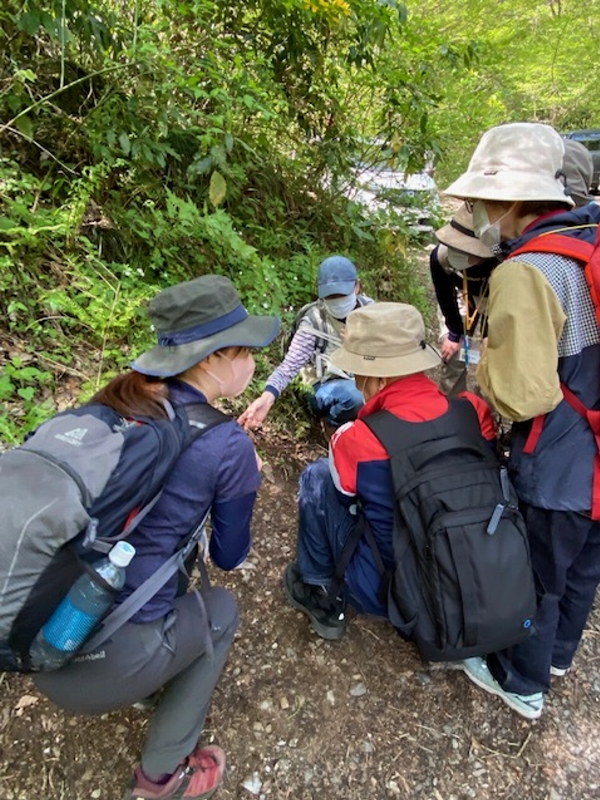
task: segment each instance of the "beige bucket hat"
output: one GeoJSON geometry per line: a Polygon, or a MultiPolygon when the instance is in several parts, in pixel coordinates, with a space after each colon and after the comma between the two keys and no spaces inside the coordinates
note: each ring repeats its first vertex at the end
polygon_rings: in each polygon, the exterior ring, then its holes
{"type": "Polygon", "coordinates": [[[488,130],[483,136],[474,152],[466,172],[455,181],[445,190],[445,194],[461,198],[504,201],[556,201],[571,206],[575,204],[566,191],[562,173],[564,150],[563,138],[551,126],[540,123],[509,123],[488,130]]]}
{"type": "Polygon", "coordinates": [[[437,351],[425,342],[425,328],[422,316],[417,309],[410,305],[390,302],[368,304],[350,313],[348,317],[342,347],[332,353],[330,361],[335,367],[357,375],[373,377],[396,377],[421,372],[440,365],[442,360],[437,351]]]}
{"type": "Polygon", "coordinates": [[[440,243],[482,259],[487,259],[495,257],[490,249],[483,244],[475,235],[473,228],[473,217],[464,204],[456,213],[449,223],[437,230],[435,234],[440,243]]]}

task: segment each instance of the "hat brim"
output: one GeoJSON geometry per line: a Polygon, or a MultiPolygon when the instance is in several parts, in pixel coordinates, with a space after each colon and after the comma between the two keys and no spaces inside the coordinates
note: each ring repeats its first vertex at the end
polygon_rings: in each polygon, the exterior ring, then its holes
{"type": "Polygon", "coordinates": [[[485,259],[492,258],[493,254],[481,241],[474,236],[460,231],[450,223],[436,231],[435,235],[439,242],[443,244],[478,258],[485,259]]]}
{"type": "Polygon", "coordinates": [[[338,281],[340,282],[335,282],[320,284],[318,286],[318,295],[320,299],[328,297],[335,294],[346,295],[353,293],[356,285],[356,281],[338,281]]]}
{"type": "Polygon", "coordinates": [[[373,357],[349,351],[343,346],[332,353],[330,359],[333,366],[356,375],[372,377],[397,377],[421,372],[441,365],[442,359],[439,353],[429,345],[425,347],[406,355],[385,357],[381,356],[373,357]]]}
{"type": "Polygon", "coordinates": [[[140,355],[131,365],[133,370],[148,376],[166,378],[178,375],[204,359],[217,350],[233,346],[259,348],[269,345],[275,338],[279,330],[280,323],[277,317],[250,316],[241,322],[212,336],[184,344],[173,346],[164,346],[158,345],[140,355]]]}
{"type": "Polygon", "coordinates": [[[565,192],[565,187],[562,182],[550,176],[533,175],[526,172],[510,172],[499,170],[493,174],[479,174],[471,172],[466,172],[444,190],[443,194],[464,199],[475,199],[512,202],[521,201],[535,201],[560,202],[570,206],[574,206],[574,202],[565,192]]]}
{"type": "Polygon", "coordinates": [[[591,195],[586,193],[576,192],[572,191],[571,194],[576,206],[581,207],[586,205],[591,202],[595,202],[595,197],[591,195]]]}

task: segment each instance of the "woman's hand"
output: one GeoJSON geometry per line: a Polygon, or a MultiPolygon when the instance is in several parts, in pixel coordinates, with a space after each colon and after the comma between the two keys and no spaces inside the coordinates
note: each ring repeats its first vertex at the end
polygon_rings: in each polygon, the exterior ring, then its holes
{"type": "Polygon", "coordinates": [[[449,361],[460,351],[461,347],[460,342],[451,342],[446,335],[443,341],[440,350],[442,358],[445,363],[449,361]]]}
{"type": "Polygon", "coordinates": [[[275,397],[271,392],[265,391],[261,396],[248,405],[244,412],[238,418],[238,422],[247,430],[253,430],[261,427],[275,401],[275,397]]]}

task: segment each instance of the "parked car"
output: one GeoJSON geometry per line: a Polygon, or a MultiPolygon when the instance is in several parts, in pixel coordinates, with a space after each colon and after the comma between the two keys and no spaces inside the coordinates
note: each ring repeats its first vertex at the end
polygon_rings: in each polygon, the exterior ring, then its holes
{"type": "Polygon", "coordinates": [[[428,164],[422,171],[415,173],[408,173],[399,168],[390,148],[377,142],[366,144],[363,152],[352,159],[345,192],[349,198],[367,207],[372,211],[383,210],[394,210],[408,220],[411,228],[419,234],[433,231],[432,211],[438,201],[437,187],[433,177],[433,164],[428,164]]]}
{"type": "Polygon", "coordinates": [[[600,129],[584,129],[562,134],[564,139],[571,139],[579,142],[585,146],[590,152],[592,156],[593,166],[593,174],[592,183],[590,189],[592,193],[598,194],[600,174],[600,129]]]}

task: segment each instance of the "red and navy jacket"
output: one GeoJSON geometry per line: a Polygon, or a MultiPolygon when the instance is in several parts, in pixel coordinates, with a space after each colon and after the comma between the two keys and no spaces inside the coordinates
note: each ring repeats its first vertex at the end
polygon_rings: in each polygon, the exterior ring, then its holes
{"type": "MultiPolygon", "coordinates": [[[[403,420],[411,422],[424,422],[438,418],[448,410],[448,400],[435,383],[422,373],[401,378],[387,386],[366,403],[359,413],[358,419],[339,428],[331,439],[330,468],[336,489],[347,496],[358,496],[363,511],[370,523],[384,563],[388,570],[393,567],[392,534],[394,515],[394,495],[389,458],[383,446],[361,419],[379,410],[387,410],[403,420]]],[[[362,539],[346,571],[346,581],[363,612],[385,617],[387,613],[378,596],[381,577],[368,544],[362,539]]],[[[495,439],[495,428],[490,408],[481,398],[467,392],[461,395],[471,402],[478,414],[482,435],[491,442],[495,439]]]]}

